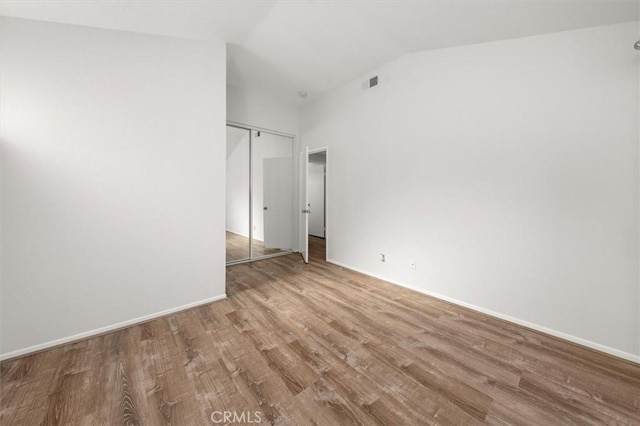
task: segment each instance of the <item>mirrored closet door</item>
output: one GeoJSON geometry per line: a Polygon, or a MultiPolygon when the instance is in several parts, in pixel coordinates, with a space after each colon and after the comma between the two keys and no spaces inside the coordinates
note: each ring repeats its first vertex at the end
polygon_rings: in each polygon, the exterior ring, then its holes
{"type": "Polygon", "coordinates": [[[226,195],[226,261],[231,262],[249,259],[250,255],[250,161],[250,130],[231,126],[227,126],[226,195]]]}
{"type": "Polygon", "coordinates": [[[227,131],[226,262],[232,264],[289,253],[293,250],[294,211],[293,137],[275,132],[255,129],[245,125],[227,124],[227,131]]]}

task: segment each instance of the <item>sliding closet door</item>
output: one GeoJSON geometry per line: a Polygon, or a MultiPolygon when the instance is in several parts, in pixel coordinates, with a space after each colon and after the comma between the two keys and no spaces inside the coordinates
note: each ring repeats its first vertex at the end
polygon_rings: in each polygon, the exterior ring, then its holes
{"type": "Polygon", "coordinates": [[[279,134],[256,130],[244,125],[227,124],[226,239],[226,263],[232,264],[290,252],[293,248],[294,228],[294,215],[293,138],[279,134]]]}
{"type": "Polygon", "coordinates": [[[253,210],[252,214],[253,230],[253,238],[252,244],[253,258],[291,250],[293,246],[293,155],[293,138],[264,132],[254,132],[252,143],[252,198],[253,210]]]}
{"type": "Polygon", "coordinates": [[[250,130],[235,127],[227,126],[227,167],[226,174],[227,178],[226,187],[226,262],[232,262],[250,259],[250,239],[251,235],[250,222],[250,130]]]}
{"type": "Polygon", "coordinates": [[[264,243],[265,247],[272,248],[291,249],[292,233],[291,225],[292,221],[291,207],[292,195],[285,183],[289,181],[292,173],[291,161],[291,157],[282,157],[278,158],[265,158],[263,161],[263,201],[264,243]]]}

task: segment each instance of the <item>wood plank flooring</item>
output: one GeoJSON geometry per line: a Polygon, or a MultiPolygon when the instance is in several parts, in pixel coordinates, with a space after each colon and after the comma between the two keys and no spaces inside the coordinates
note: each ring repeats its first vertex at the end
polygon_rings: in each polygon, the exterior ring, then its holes
{"type": "Polygon", "coordinates": [[[264,424],[319,425],[517,424],[540,425],[580,424],[640,424],[640,366],[508,323],[323,262],[323,240],[312,238],[311,263],[305,266],[297,254],[227,268],[228,299],[125,329],[0,364],[0,423],[4,425],[70,424],[75,425],[206,425],[222,419],[224,411],[235,413],[247,424],[259,420],[264,424]]]}
{"type": "MultiPolygon", "coordinates": [[[[249,258],[249,239],[240,235],[227,231],[226,234],[226,260],[227,262],[236,260],[247,259],[249,258]]],[[[277,248],[269,248],[265,247],[264,242],[254,239],[253,242],[253,254],[254,258],[280,252],[281,250],[277,248]]]]}

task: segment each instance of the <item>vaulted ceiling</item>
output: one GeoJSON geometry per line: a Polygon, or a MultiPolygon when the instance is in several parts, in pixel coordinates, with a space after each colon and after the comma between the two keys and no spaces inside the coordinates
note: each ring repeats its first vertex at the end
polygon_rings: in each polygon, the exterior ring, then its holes
{"type": "Polygon", "coordinates": [[[228,83],[235,86],[259,91],[292,103],[304,102],[296,93],[301,90],[309,92],[309,99],[412,51],[441,48],[638,20],[640,1],[539,0],[519,1],[510,0],[388,1],[240,1],[192,1],[188,0],[160,1],[155,0],[65,1],[1,0],[0,14],[10,16],[121,30],[198,39],[220,39],[228,43],[228,83]]]}

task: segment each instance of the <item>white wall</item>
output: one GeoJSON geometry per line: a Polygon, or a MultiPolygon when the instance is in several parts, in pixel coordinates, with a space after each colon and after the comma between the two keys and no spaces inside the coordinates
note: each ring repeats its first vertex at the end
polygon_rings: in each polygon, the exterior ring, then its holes
{"type": "Polygon", "coordinates": [[[311,212],[308,221],[308,234],[323,238],[325,237],[324,228],[325,224],[324,217],[324,212],[325,208],[324,203],[324,163],[309,163],[307,187],[308,189],[308,201],[311,212]]]}
{"type": "Polygon", "coordinates": [[[639,175],[638,52],[631,47],[638,38],[638,22],[410,54],[338,89],[306,108],[302,113],[303,145],[331,147],[331,172],[328,177],[329,212],[328,258],[336,262],[490,311],[629,354],[640,355],[640,321],[638,261],[639,175]],[[380,76],[380,86],[363,92],[362,80],[376,74],[380,76]],[[379,253],[386,253],[387,263],[378,262],[379,253]],[[413,258],[418,263],[415,271],[408,266],[413,258]]]}
{"type": "Polygon", "coordinates": [[[290,105],[277,100],[272,99],[260,93],[227,85],[227,119],[239,123],[299,136],[300,115],[299,108],[294,105],[290,105]]]}
{"type": "Polygon", "coordinates": [[[5,357],[75,336],[182,306],[225,296],[224,232],[225,212],[220,207],[225,198],[225,45],[25,20],[1,18],[0,76],[2,136],[2,352],[5,357]]]}

